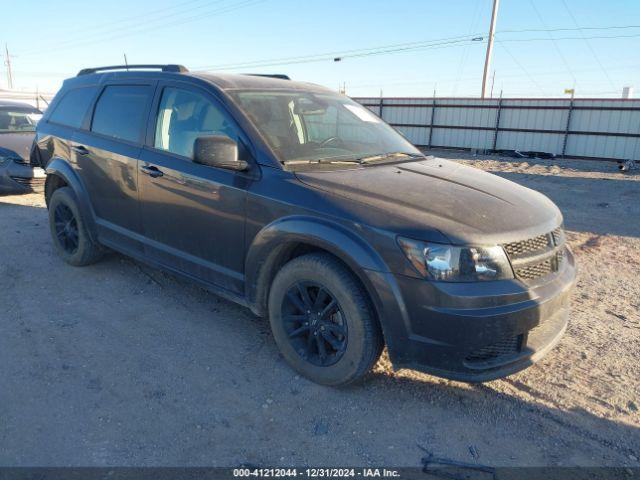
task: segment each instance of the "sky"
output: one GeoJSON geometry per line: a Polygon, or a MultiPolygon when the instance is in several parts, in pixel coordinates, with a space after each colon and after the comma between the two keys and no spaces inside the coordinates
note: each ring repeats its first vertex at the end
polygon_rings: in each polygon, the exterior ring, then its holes
{"type": "MultiPolygon", "coordinates": [[[[2,0],[0,46],[9,46],[15,89],[55,93],[63,79],[74,75],[83,67],[122,64],[125,53],[129,63],[180,63],[194,70],[260,73],[286,73],[294,79],[321,84],[336,90],[344,86],[349,96],[433,96],[479,96],[493,0],[108,0],[2,0]]],[[[640,0],[501,0],[498,12],[494,52],[489,87],[493,86],[493,96],[518,97],[563,97],[565,88],[575,88],[576,97],[620,97],[623,86],[634,86],[640,91],[640,0]]],[[[6,65],[0,62],[0,88],[7,88],[6,65]]]]}

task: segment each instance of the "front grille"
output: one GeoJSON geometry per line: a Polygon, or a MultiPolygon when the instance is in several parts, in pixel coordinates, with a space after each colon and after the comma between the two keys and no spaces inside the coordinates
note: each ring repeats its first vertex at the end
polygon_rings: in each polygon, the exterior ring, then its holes
{"type": "Polygon", "coordinates": [[[522,342],[522,335],[510,335],[494,343],[477,349],[470,353],[465,359],[466,362],[472,364],[477,364],[490,362],[494,361],[517,354],[521,350],[522,342]]]}
{"type": "Polygon", "coordinates": [[[34,178],[36,177],[10,177],[15,181],[20,184],[33,190],[40,190],[44,188],[45,181],[45,177],[34,178]]]}
{"type": "Polygon", "coordinates": [[[514,269],[517,278],[526,282],[532,281],[558,271],[564,258],[564,252],[565,235],[561,226],[551,232],[528,239],[509,243],[502,245],[508,255],[514,269]]]}
{"type": "Polygon", "coordinates": [[[551,245],[551,240],[548,234],[544,234],[536,237],[521,241],[513,242],[503,245],[504,249],[510,257],[521,257],[531,253],[546,249],[547,247],[551,245]]]}
{"type": "Polygon", "coordinates": [[[521,268],[516,268],[515,272],[518,277],[522,279],[528,280],[537,278],[548,274],[554,271],[553,266],[553,262],[550,260],[545,260],[545,261],[525,267],[521,268]]]}

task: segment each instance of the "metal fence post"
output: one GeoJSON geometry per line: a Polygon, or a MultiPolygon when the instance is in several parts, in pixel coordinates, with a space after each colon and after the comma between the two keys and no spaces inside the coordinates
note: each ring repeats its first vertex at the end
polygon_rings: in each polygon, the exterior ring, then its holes
{"type": "Polygon", "coordinates": [[[384,120],[383,115],[383,109],[384,99],[381,95],[379,102],[379,117],[383,120],[384,120]]]}
{"type": "Polygon", "coordinates": [[[434,95],[432,106],[431,104],[432,109],[429,127],[428,148],[431,148],[432,144],[432,141],[433,127],[435,115],[436,105],[436,99],[434,95]]]}
{"type": "Polygon", "coordinates": [[[574,104],[574,100],[572,96],[569,106],[568,110],[566,126],[563,139],[562,151],[562,155],[564,158],[566,151],[567,141],[570,130],[570,125],[572,114],[574,104]]]}
{"type": "Polygon", "coordinates": [[[498,134],[499,132],[499,126],[501,113],[502,101],[502,97],[500,97],[497,106],[496,120],[493,139],[492,147],[492,151],[496,150],[498,134]]]}

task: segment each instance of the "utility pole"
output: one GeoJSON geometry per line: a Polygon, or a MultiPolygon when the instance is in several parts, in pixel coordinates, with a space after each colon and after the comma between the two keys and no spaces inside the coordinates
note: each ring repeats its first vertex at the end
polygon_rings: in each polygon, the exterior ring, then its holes
{"type": "Polygon", "coordinates": [[[7,68],[7,79],[8,89],[11,90],[13,89],[13,81],[12,72],[11,61],[11,57],[9,53],[7,44],[5,44],[5,64],[7,68]]]}
{"type": "Polygon", "coordinates": [[[485,99],[487,91],[487,83],[490,67],[492,56],[495,28],[496,23],[499,4],[499,0],[493,0],[493,7],[488,40],[486,54],[483,76],[482,83],[481,98],[485,99]]]}

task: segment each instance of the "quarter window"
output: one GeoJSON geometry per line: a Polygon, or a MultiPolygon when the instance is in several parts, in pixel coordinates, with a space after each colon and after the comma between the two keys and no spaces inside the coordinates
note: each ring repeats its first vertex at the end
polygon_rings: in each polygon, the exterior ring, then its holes
{"type": "Polygon", "coordinates": [[[147,86],[106,86],[96,105],[91,131],[118,139],[137,143],[141,142],[145,121],[146,107],[151,94],[151,88],[147,86]]]}
{"type": "Polygon", "coordinates": [[[64,95],[49,118],[50,122],[74,128],[80,128],[86,115],[88,109],[97,91],[97,87],[86,87],[70,90],[64,95]]]}
{"type": "Polygon", "coordinates": [[[156,125],[154,147],[159,149],[192,159],[195,140],[199,137],[210,135],[226,135],[238,142],[237,131],[222,110],[203,95],[199,93],[177,88],[167,87],[163,92],[159,108],[156,125]]]}

